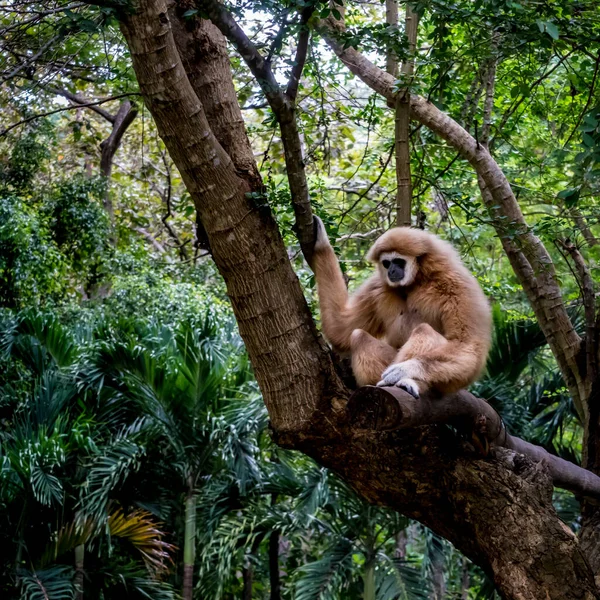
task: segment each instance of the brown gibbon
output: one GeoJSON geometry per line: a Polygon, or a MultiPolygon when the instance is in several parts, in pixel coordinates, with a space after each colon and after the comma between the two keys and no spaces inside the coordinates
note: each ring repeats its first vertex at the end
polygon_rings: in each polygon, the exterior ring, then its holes
{"type": "Polygon", "coordinates": [[[491,308],[476,279],[467,270],[452,246],[431,233],[405,227],[394,228],[379,237],[368,253],[367,259],[376,265],[377,270],[350,298],[336,257],[321,220],[315,216],[316,236],[312,266],[316,279],[324,334],[337,352],[351,355],[352,369],[358,385],[398,386],[417,398],[431,389],[444,394],[455,392],[476,380],[485,365],[491,341],[491,308]]]}

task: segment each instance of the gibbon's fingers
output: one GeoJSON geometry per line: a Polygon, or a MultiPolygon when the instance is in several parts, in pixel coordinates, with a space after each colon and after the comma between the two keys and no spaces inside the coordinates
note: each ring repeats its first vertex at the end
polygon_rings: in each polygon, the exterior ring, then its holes
{"type": "Polygon", "coordinates": [[[390,387],[394,386],[403,389],[414,397],[418,399],[420,394],[419,390],[419,386],[417,382],[413,379],[408,377],[402,377],[394,383],[388,383],[388,381],[384,379],[377,383],[377,387],[390,387]]]}
{"type": "Polygon", "coordinates": [[[315,230],[315,240],[314,251],[317,252],[323,250],[331,246],[323,223],[319,216],[313,215],[313,222],[315,230]]]}
{"type": "Polygon", "coordinates": [[[420,361],[415,358],[392,364],[382,373],[382,381],[388,382],[384,385],[396,385],[399,380],[403,378],[420,379],[424,379],[424,370],[420,361]]]}
{"type": "Polygon", "coordinates": [[[418,385],[416,381],[410,378],[404,378],[397,382],[396,386],[404,390],[415,398],[418,399],[420,395],[419,393],[419,389],[418,385]]]}

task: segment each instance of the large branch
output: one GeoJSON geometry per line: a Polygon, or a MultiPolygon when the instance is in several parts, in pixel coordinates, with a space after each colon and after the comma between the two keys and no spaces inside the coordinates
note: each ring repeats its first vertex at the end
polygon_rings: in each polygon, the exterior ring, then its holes
{"type": "MultiPolygon", "coordinates": [[[[313,218],[301,144],[295,109],[295,91],[301,72],[296,68],[290,86],[290,95],[284,93],[277,82],[271,69],[270,62],[263,58],[258,50],[225,7],[216,0],[198,0],[198,4],[227,39],[232,43],[255,77],[278,120],[284,149],[286,169],[295,216],[295,231],[304,254],[310,263],[314,242],[314,233],[313,218]]],[[[299,45],[300,53],[297,64],[303,66],[305,53],[304,47],[308,42],[306,29],[303,15],[301,25],[299,45]]]]}
{"type": "Polygon", "coordinates": [[[256,190],[262,189],[262,182],[245,127],[231,73],[231,68],[226,39],[218,29],[208,20],[198,18],[190,19],[182,16],[187,8],[173,6],[169,12],[174,39],[190,83],[196,94],[201,100],[207,119],[216,138],[223,148],[231,158],[239,176],[247,180],[249,185],[256,190]]]}
{"type": "Polygon", "coordinates": [[[207,236],[215,263],[226,282],[228,295],[274,427],[282,431],[301,430],[307,427],[313,415],[327,399],[345,396],[323,342],[316,335],[315,326],[298,281],[291,267],[283,241],[271,212],[254,192],[246,178],[240,177],[231,159],[214,135],[202,104],[191,86],[174,41],[165,0],[137,0],[134,12],[123,16],[121,27],[131,53],[134,70],[145,102],[153,117],[159,132],[194,202],[207,236]]]}
{"type": "MultiPolygon", "coordinates": [[[[483,197],[492,215],[494,225],[506,252],[515,252],[515,244],[526,260],[510,261],[536,313],[543,315],[540,324],[551,349],[556,358],[578,411],[584,422],[587,414],[585,381],[577,360],[581,341],[567,313],[551,257],[541,241],[528,226],[505,175],[487,150],[456,122],[422,97],[412,93],[410,101],[411,116],[443,138],[469,162],[485,184],[489,194],[483,197]],[[528,280],[532,273],[535,279],[535,287],[528,280]]],[[[345,48],[339,40],[340,24],[331,18],[321,22],[320,31],[325,40],[344,64],[371,88],[386,98],[392,107],[395,100],[393,78],[351,47],[345,48]]]]}
{"type": "MultiPolygon", "coordinates": [[[[593,575],[575,536],[559,519],[552,504],[552,484],[546,464],[500,447],[496,448],[493,457],[482,458],[465,450],[465,443],[449,427],[422,426],[383,432],[372,426],[378,419],[369,415],[376,408],[373,397],[366,397],[362,395],[353,398],[346,423],[330,422],[325,418],[310,432],[292,436],[275,433],[276,442],[302,451],[337,473],[371,503],[393,507],[409,517],[419,521],[450,541],[463,553],[483,568],[493,579],[502,597],[508,600],[574,600],[598,598],[593,575]]],[[[421,423],[419,402],[414,401],[413,424],[421,423]]],[[[376,390],[375,394],[389,395],[388,391],[376,390]]]]}
{"type": "Polygon", "coordinates": [[[582,494],[600,498],[600,477],[593,473],[559,457],[551,454],[541,447],[510,435],[506,430],[498,413],[485,401],[476,397],[464,390],[458,393],[438,398],[423,397],[416,399],[401,389],[366,386],[356,391],[349,400],[348,409],[352,426],[360,430],[379,431],[406,429],[435,424],[451,424],[467,434],[473,432],[486,438],[490,445],[504,447],[529,457],[532,461],[545,465],[555,485],[582,494]]]}

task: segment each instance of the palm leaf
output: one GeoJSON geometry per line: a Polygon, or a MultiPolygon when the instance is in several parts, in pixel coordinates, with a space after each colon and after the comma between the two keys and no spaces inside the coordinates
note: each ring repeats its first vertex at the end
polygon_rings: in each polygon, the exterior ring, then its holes
{"type": "Polygon", "coordinates": [[[176,548],[164,540],[165,533],[159,529],[158,525],[147,511],[138,509],[126,515],[120,507],[116,511],[112,512],[108,519],[108,525],[111,536],[126,540],[132,544],[140,553],[149,570],[156,575],[168,569],[172,559],[170,554],[176,548]]]}
{"type": "Polygon", "coordinates": [[[72,568],[64,566],[57,566],[46,569],[42,569],[37,571],[19,570],[18,574],[18,581],[22,600],[71,600],[75,597],[74,572],[72,568]]]}

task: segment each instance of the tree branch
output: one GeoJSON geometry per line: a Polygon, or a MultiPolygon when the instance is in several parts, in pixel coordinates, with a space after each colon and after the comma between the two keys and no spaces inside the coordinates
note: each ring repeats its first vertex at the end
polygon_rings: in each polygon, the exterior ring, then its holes
{"type": "Polygon", "coordinates": [[[50,88],[46,88],[47,91],[51,93],[63,96],[75,104],[87,107],[101,116],[109,122],[114,124],[116,116],[101,108],[100,106],[93,104],[94,101],[80,95],[72,93],[64,89],[50,88]]]}
{"type": "Polygon", "coordinates": [[[286,95],[294,102],[297,96],[299,84],[306,60],[307,56],[310,37],[310,30],[308,26],[308,22],[314,11],[314,7],[311,4],[302,10],[300,24],[300,30],[298,38],[298,42],[294,62],[286,91],[286,95]]]}
{"type": "Polygon", "coordinates": [[[351,426],[361,430],[372,431],[388,431],[400,429],[406,429],[435,424],[449,424],[468,434],[474,432],[485,437],[491,445],[504,447],[529,457],[535,462],[545,464],[555,485],[582,494],[600,498],[600,477],[591,472],[561,458],[550,454],[543,448],[525,441],[508,433],[498,413],[485,401],[465,391],[439,398],[422,397],[416,399],[403,390],[394,387],[384,388],[372,386],[366,386],[358,390],[351,396],[347,408],[351,426]]]}
{"type": "Polygon", "coordinates": [[[88,103],[75,105],[66,107],[62,107],[54,110],[36,114],[11,125],[0,132],[0,137],[4,136],[12,130],[20,126],[30,122],[36,119],[45,117],[62,112],[75,109],[95,106],[126,97],[135,96],[139,96],[139,93],[132,92],[128,92],[111,97],[88,103]]]}
{"type": "MultiPolygon", "coordinates": [[[[302,150],[296,117],[295,103],[281,89],[274,76],[269,63],[262,57],[257,49],[224,6],[215,0],[198,0],[198,5],[234,46],[244,60],[259,84],[279,122],[284,149],[286,168],[295,216],[295,231],[304,255],[310,264],[314,243],[314,233],[313,218],[302,150]]],[[[299,80],[302,71],[297,70],[294,77],[299,80]]]]}
{"type": "Polygon", "coordinates": [[[113,161],[116,152],[119,147],[125,132],[134,120],[138,112],[136,107],[127,100],[122,102],[117,113],[114,117],[112,130],[109,136],[100,144],[101,150],[101,157],[100,168],[101,172],[106,179],[106,188],[104,196],[104,206],[112,223],[114,223],[114,209],[110,193],[110,179],[112,171],[113,161]]]}
{"type": "Polygon", "coordinates": [[[558,242],[566,251],[571,257],[575,266],[576,275],[581,292],[584,308],[586,327],[585,345],[586,347],[586,379],[590,390],[597,373],[596,354],[597,335],[596,320],[596,308],[594,283],[590,272],[583,257],[578,249],[569,239],[565,240],[558,240],[558,242]]]}

